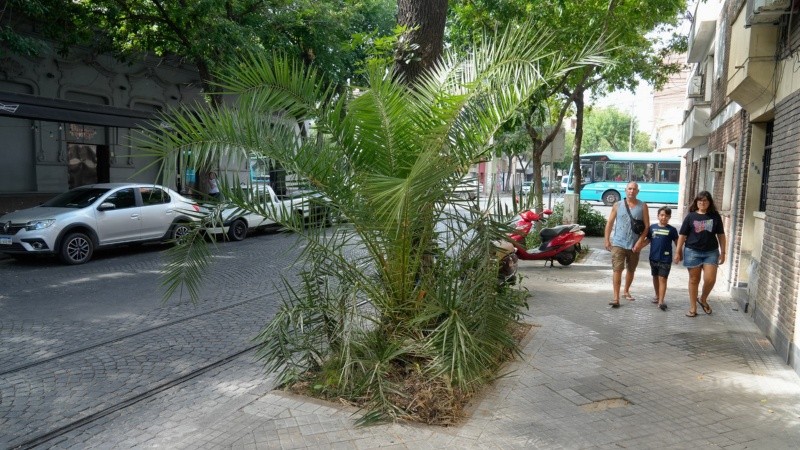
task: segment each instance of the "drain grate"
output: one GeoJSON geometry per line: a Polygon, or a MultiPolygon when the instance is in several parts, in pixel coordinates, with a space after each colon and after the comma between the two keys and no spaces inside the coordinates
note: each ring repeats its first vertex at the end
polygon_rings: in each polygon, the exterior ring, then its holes
{"type": "Polygon", "coordinates": [[[579,407],[585,412],[597,412],[604,411],[609,409],[625,407],[629,406],[631,403],[627,400],[623,398],[613,398],[611,399],[605,399],[582,405],[579,407]]]}

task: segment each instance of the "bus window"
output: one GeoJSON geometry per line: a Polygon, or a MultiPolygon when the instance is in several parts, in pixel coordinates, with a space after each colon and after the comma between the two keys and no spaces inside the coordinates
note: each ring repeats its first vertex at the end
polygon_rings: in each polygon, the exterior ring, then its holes
{"type": "Polygon", "coordinates": [[[680,169],[680,163],[676,162],[659,162],[658,165],[658,172],[660,176],[659,182],[666,183],[676,183],[679,181],[680,169]]]}
{"type": "Polygon", "coordinates": [[[605,165],[605,181],[629,181],[629,166],[628,162],[614,162],[608,161],[605,165]]]}
{"type": "MultiPolygon", "coordinates": [[[[582,162],[580,166],[581,170],[581,181],[582,185],[593,182],[596,177],[594,176],[593,171],[593,163],[589,162],[582,162]]],[[[572,178],[572,170],[570,170],[570,174],[567,183],[570,190],[574,189],[572,178]]]]}
{"type": "Polygon", "coordinates": [[[654,182],[655,163],[639,162],[632,162],[632,172],[633,176],[632,181],[643,182],[654,182]]]}

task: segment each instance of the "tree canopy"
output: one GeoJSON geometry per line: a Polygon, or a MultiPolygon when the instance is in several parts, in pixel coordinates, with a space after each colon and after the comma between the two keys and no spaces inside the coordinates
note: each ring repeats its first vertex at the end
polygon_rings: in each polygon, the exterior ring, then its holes
{"type": "Polygon", "coordinates": [[[551,45],[562,51],[578,51],[589,42],[599,39],[603,42],[606,56],[611,63],[602,67],[587,67],[576,69],[557,83],[545,86],[532,97],[523,114],[525,127],[533,143],[534,179],[539,179],[540,175],[537,169],[542,152],[555,137],[555,132],[544,134],[545,125],[553,125],[558,129],[573,103],[577,124],[573,152],[573,164],[579,164],[579,154],[583,139],[583,117],[587,91],[599,94],[620,89],[633,90],[640,80],[646,80],[658,89],[674,73],[681,69],[678,64],[667,62],[666,55],[685,50],[685,39],[674,32],[666,39],[650,34],[656,31],[666,32],[676,26],[685,9],[685,0],[643,0],[632,2],[613,0],[461,0],[453,3],[448,36],[457,48],[466,48],[483,29],[497,29],[522,16],[532,21],[551,24],[557,31],[551,45]],[[563,106],[547,114],[543,112],[544,100],[550,98],[561,102],[563,106]]]}
{"type": "Polygon", "coordinates": [[[607,108],[593,108],[587,112],[584,123],[583,147],[593,152],[598,151],[629,151],[629,147],[634,151],[652,151],[653,147],[649,140],[649,136],[638,129],[638,125],[634,117],[613,107],[607,108]]]}
{"type": "Polygon", "coordinates": [[[181,56],[197,67],[206,92],[214,92],[215,69],[250,52],[262,50],[279,51],[300,57],[306,64],[314,63],[326,76],[336,82],[343,82],[355,76],[356,61],[364,57],[368,39],[359,39],[360,45],[353,45],[353,36],[358,33],[374,36],[391,35],[396,7],[392,0],[203,0],[193,1],[143,0],[8,0],[1,16],[0,43],[12,51],[29,55],[36,54],[38,45],[36,36],[19,32],[21,23],[34,23],[42,38],[55,41],[60,52],[67,52],[72,45],[88,46],[99,52],[110,52],[123,60],[147,53],[159,56],[181,56]]]}

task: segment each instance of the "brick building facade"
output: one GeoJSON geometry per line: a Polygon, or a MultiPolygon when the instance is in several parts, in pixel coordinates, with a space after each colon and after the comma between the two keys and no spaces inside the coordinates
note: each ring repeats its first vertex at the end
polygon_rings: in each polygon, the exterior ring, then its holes
{"type": "Polygon", "coordinates": [[[792,11],[800,2],[795,0],[710,0],[696,4],[687,60],[692,65],[694,82],[705,89],[688,89],[689,108],[684,124],[687,176],[684,181],[685,207],[701,189],[711,191],[725,222],[729,256],[718,277],[717,289],[727,289],[740,304],[743,312],[749,314],[787,363],[800,372],[797,306],[800,295],[800,266],[797,262],[800,243],[800,129],[800,76],[793,67],[800,54],[800,20],[792,11]],[[707,118],[706,127],[698,126],[697,117],[707,118]]]}

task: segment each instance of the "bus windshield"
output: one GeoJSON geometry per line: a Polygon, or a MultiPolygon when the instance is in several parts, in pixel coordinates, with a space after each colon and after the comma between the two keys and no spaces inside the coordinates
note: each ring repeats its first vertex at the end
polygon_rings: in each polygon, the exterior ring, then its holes
{"type": "MultiPolygon", "coordinates": [[[[581,156],[581,187],[580,196],[582,201],[602,201],[605,205],[610,205],[621,199],[624,194],[627,183],[634,181],[640,185],[638,199],[650,203],[677,204],[678,198],[681,162],[681,158],[677,156],[652,153],[610,153],[594,153],[581,156]]],[[[571,169],[567,185],[567,193],[574,193],[573,173],[571,169]]]]}

